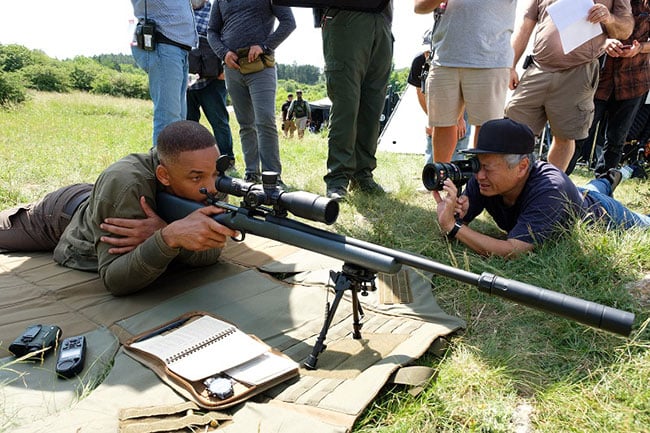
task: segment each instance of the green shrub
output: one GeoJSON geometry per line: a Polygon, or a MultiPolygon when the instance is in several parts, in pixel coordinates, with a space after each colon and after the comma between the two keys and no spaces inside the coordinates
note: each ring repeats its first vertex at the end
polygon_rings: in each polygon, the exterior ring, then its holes
{"type": "Polygon", "coordinates": [[[21,81],[17,75],[12,73],[7,73],[0,71],[0,107],[7,107],[24,102],[26,99],[26,90],[21,83],[21,81]]]}
{"type": "Polygon", "coordinates": [[[0,70],[7,72],[15,72],[27,66],[48,62],[49,58],[41,51],[31,50],[21,45],[10,44],[12,45],[0,45],[0,70]]]}
{"type": "Polygon", "coordinates": [[[21,71],[27,82],[28,87],[42,91],[58,92],[62,93],[69,92],[72,86],[68,67],[64,64],[60,62],[53,62],[45,64],[25,66],[21,71]]]}
{"type": "Polygon", "coordinates": [[[105,68],[90,58],[80,56],[71,61],[67,62],[70,69],[70,80],[73,88],[84,91],[90,91],[93,87],[93,83],[105,68]]]}
{"type": "Polygon", "coordinates": [[[137,73],[128,73],[106,72],[97,77],[93,84],[92,93],[143,99],[149,99],[148,83],[148,79],[146,75],[137,73]]]}

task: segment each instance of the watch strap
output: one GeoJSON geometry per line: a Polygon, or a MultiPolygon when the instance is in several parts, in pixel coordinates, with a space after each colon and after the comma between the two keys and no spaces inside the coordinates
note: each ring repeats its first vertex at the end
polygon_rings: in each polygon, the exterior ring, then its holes
{"type": "Polygon", "coordinates": [[[447,239],[449,240],[453,240],[458,232],[463,226],[463,222],[461,218],[456,218],[453,228],[446,234],[447,239]]]}

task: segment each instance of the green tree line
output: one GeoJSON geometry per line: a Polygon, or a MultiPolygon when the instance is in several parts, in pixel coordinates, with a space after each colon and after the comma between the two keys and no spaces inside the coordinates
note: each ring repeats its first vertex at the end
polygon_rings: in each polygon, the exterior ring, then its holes
{"type": "MultiPolygon", "coordinates": [[[[145,72],[136,65],[132,56],[125,54],[104,54],[91,57],[80,56],[70,59],[60,60],[51,58],[42,51],[29,49],[21,45],[14,44],[4,45],[0,44],[0,107],[12,106],[23,102],[28,98],[28,89],[64,93],[76,90],[97,94],[144,99],[149,99],[148,78],[145,72]]],[[[277,104],[281,105],[286,99],[286,95],[302,89],[307,100],[317,100],[326,96],[325,78],[320,68],[312,65],[299,65],[293,65],[277,64],[278,81],[277,104]]],[[[392,72],[390,83],[394,91],[401,91],[406,84],[407,70],[392,72]]]]}

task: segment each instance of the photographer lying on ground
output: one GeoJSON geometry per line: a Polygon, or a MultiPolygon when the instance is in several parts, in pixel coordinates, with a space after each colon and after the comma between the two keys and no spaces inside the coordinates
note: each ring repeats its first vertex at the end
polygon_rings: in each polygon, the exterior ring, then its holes
{"type": "Polygon", "coordinates": [[[650,217],[632,212],[610,196],[621,178],[620,172],[612,170],[582,188],[577,188],[565,174],[550,163],[535,160],[534,151],[535,139],[533,133],[527,126],[508,119],[496,119],[483,124],[478,136],[477,147],[463,152],[477,155],[481,168],[468,182],[462,195],[457,198],[457,186],[449,179],[445,180],[443,189],[447,194],[443,196],[437,191],[432,192],[437,203],[438,221],[441,229],[449,239],[456,238],[480,254],[508,257],[532,250],[535,246],[570,226],[574,218],[602,221],[610,228],[650,227],[650,217]],[[473,230],[466,225],[483,211],[487,210],[499,227],[507,233],[507,240],[496,239],[473,230]]]}
{"type": "Polygon", "coordinates": [[[174,259],[195,267],[215,264],[228,237],[238,235],[235,231],[217,223],[211,216],[224,211],[214,206],[204,207],[183,218],[168,225],[156,215],[156,192],[163,190],[181,197],[201,202],[206,198],[198,190],[203,187],[215,194],[216,164],[219,153],[214,137],[206,128],[194,121],[177,121],[165,127],[158,137],[157,146],[145,154],[131,154],[114,163],[101,173],[94,185],[78,184],[59,189],[35,203],[0,212],[0,252],[15,251],[41,251],[54,250],[54,260],[61,265],[85,271],[98,271],[106,289],[114,295],[125,295],[144,288],[162,274],[174,259]]]}

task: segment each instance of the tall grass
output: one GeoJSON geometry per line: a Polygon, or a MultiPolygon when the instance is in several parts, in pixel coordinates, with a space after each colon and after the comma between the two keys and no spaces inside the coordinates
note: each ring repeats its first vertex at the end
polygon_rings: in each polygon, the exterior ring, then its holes
{"type": "MultiPolygon", "coordinates": [[[[433,276],[434,295],[444,310],[467,320],[467,330],[451,339],[446,353],[425,356],[418,362],[436,368],[437,376],[415,397],[403,387],[388,386],[355,425],[354,432],[565,432],[650,432],[650,349],[648,323],[650,296],[650,276],[650,234],[646,231],[609,232],[579,223],[563,240],[545,245],[535,252],[515,260],[479,257],[458,243],[449,244],[438,232],[433,198],[417,193],[423,157],[379,152],[376,179],[393,193],[380,197],[351,194],[332,230],[393,248],[404,249],[465,270],[490,273],[634,312],[637,316],[634,333],[628,340],[482,293],[449,277],[433,276]]],[[[74,93],[65,95],[35,93],[24,107],[0,112],[0,206],[5,207],[36,198],[57,187],[74,182],[91,182],[104,167],[127,153],[145,151],[150,148],[151,102],[74,93]]],[[[303,141],[280,138],[284,181],[294,188],[323,194],[327,143],[324,135],[307,135],[303,141]]],[[[649,182],[632,179],[618,186],[617,199],[644,213],[650,213],[649,182]]],[[[496,237],[501,234],[489,217],[481,217],[472,225],[496,237]]],[[[234,115],[231,120],[239,169],[243,167],[234,115]]],[[[592,174],[580,170],[572,176],[577,185],[586,182],[592,174]]]]}

